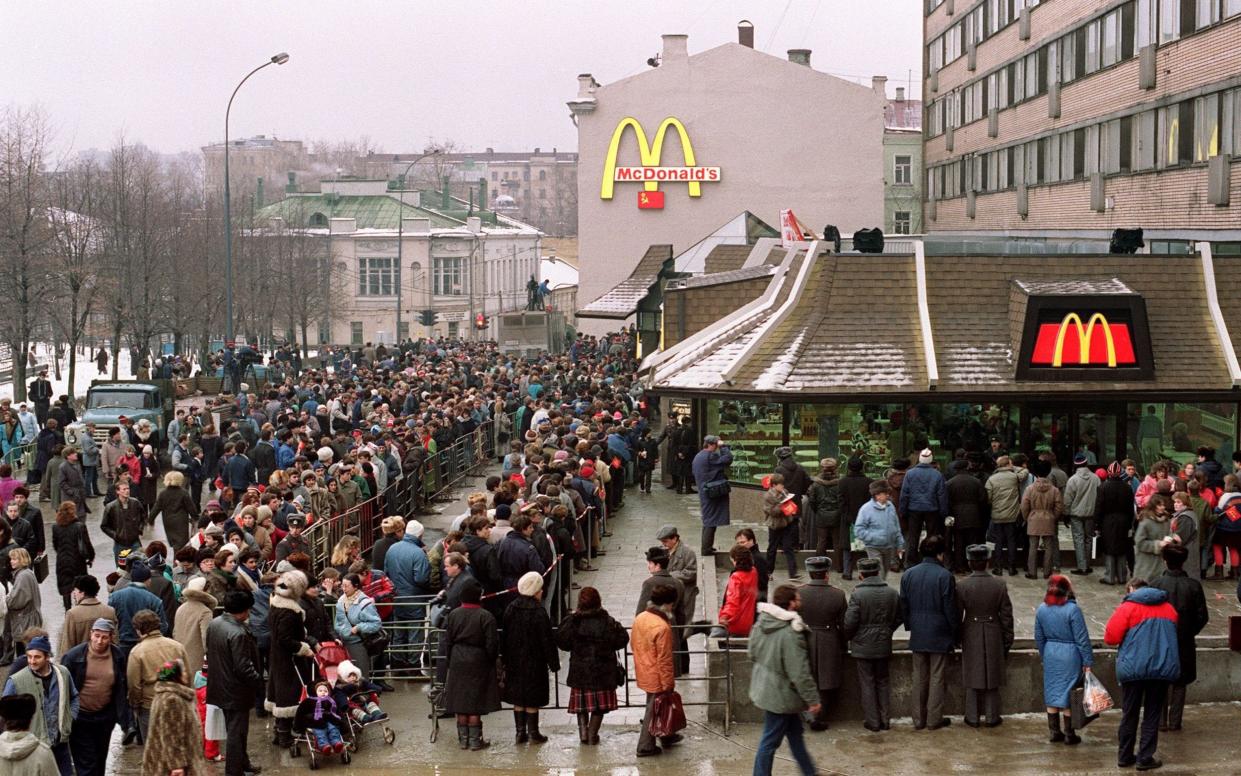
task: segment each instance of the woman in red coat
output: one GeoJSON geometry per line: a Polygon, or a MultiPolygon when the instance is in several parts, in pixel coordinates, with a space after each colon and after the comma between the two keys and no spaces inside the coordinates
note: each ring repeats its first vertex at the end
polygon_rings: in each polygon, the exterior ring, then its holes
{"type": "Polygon", "coordinates": [[[729,577],[718,618],[721,627],[713,628],[712,637],[721,637],[726,634],[741,637],[748,637],[755,619],[758,587],[758,571],[754,568],[752,555],[747,548],[736,545],[730,550],[730,557],[735,568],[729,577]]]}

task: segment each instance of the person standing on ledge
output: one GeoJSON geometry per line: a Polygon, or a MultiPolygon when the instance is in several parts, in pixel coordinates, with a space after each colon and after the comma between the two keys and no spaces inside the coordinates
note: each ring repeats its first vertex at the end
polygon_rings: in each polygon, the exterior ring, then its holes
{"type": "Polygon", "coordinates": [[[716,435],[706,435],[702,448],[693,459],[691,469],[698,491],[703,524],[700,557],[711,557],[715,554],[714,544],[716,528],[730,524],[729,501],[729,489],[726,472],[733,459],[730,448],[716,435]]]}
{"type": "Polygon", "coordinates": [[[1006,657],[1014,642],[1014,624],[1012,604],[1004,581],[987,573],[988,549],[983,543],[966,547],[965,552],[972,573],[957,583],[956,594],[961,617],[962,679],[966,694],[964,722],[971,727],[978,728],[982,723],[991,728],[1001,724],[999,688],[1004,685],[1006,657]],[[980,723],[980,712],[985,714],[985,722],[980,723]]]}

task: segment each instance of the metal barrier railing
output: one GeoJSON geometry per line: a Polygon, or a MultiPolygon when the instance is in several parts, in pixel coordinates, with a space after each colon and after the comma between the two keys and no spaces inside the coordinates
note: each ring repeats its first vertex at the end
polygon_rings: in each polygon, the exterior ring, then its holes
{"type": "Polygon", "coordinates": [[[36,451],[36,442],[32,441],[27,443],[13,446],[3,456],[0,461],[9,464],[13,469],[15,473],[21,469],[26,469],[33,468],[36,451]]]}

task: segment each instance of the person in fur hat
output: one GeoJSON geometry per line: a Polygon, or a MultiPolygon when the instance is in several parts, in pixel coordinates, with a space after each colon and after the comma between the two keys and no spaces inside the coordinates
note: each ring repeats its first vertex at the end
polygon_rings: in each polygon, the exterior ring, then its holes
{"type": "Polygon", "coordinates": [[[175,771],[187,776],[209,776],[213,773],[204,756],[202,727],[196,709],[196,696],[194,690],[185,683],[185,668],[181,659],[164,664],[159,671],[150,716],[151,723],[143,754],[142,774],[169,774],[175,771]]]}
{"type": "Polygon", "coordinates": [[[298,676],[309,677],[313,652],[308,642],[304,621],[304,612],[299,602],[308,585],[306,577],[301,571],[291,570],[281,574],[271,595],[268,622],[270,637],[268,678],[265,707],[275,718],[275,738],[272,744],[286,748],[292,744],[292,727],[301,695],[302,680],[298,676]]]}

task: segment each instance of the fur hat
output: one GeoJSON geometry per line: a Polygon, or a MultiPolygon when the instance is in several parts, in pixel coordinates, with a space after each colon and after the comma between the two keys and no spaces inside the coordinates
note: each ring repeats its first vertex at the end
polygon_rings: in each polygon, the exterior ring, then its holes
{"type": "Polygon", "coordinates": [[[538,572],[530,571],[521,576],[517,583],[517,589],[519,594],[525,596],[534,596],[543,589],[543,581],[542,577],[538,572]]]}
{"type": "Polygon", "coordinates": [[[275,586],[276,594],[295,600],[300,599],[308,586],[306,576],[299,570],[293,570],[282,573],[275,586]]]}
{"type": "Polygon", "coordinates": [[[319,461],[324,464],[327,464],[332,462],[334,455],[333,449],[327,446],[320,447],[316,454],[319,461]]]}
{"type": "Polygon", "coordinates": [[[205,591],[206,583],[205,577],[195,576],[187,581],[185,588],[187,590],[205,591]]]}
{"type": "Polygon", "coordinates": [[[424,532],[424,527],[422,523],[416,520],[411,520],[406,524],[404,534],[420,540],[424,532]]]}

